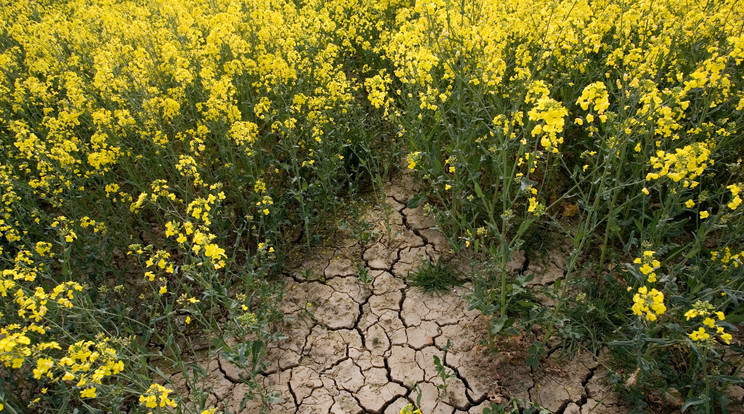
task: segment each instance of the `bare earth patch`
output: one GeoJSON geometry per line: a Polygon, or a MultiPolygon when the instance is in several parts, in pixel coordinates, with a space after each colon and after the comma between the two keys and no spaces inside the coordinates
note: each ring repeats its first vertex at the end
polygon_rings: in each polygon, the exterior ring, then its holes
{"type": "MultiPolygon", "coordinates": [[[[446,241],[422,207],[410,209],[404,205],[417,189],[405,174],[400,180],[387,186],[385,205],[368,210],[362,217],[373,225],[372,234],[378,235],[363,247],[348,235],[335,238],[309,256],[296,257],[286,271],[287,289],[279,308],[285,315],[285,323],[278,329],[287,337],[270,345],[267,368],[256,379],[266,390],[276,392],[283,402],[264,406],[272,413],[398,413],[402,407],[420,398],[422,413],[480,413],[493,402],[502,402],[509,398],[535,402],[554,412],[575,413],[627,412],[601,380],[603,372],[593,355],[585,354],[568,361],[560,361],[556,352],[539,370],[532,372],[522,358],[506,359],[504,354],[496,354],[483,345],[486,340],[486,319],[479,311],[470,310],[466,297],[470,290],[468,284],[437,296],[408,285],[406,276],[426,261],[435,261],[448,252],[446,241]],[[435,355],[441,360],[448,377],[445,386],[435,367],[435,355]],[[366,269],[368,283],[359,280],[360,269],[366,269]]],[[[239,369],[223,359],[217,357],[205,363],[213,386],[208,403],[237,412],[258,413],[263,405],[258,399],[250,401],[239,411],[241,399],[251,391],[242,383],[239,369]]],[[[562,277],[565,259],[529,265],[537,276],[533,284],[547,285],[562,277]]],[[[525,262],[524,254],[517,254],[510,267],[521,270],[525,262]]]]}

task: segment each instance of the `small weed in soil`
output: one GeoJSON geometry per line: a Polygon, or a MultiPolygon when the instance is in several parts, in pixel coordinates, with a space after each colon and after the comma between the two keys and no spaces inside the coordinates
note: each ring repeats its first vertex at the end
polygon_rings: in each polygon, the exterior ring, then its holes
{"type": "Polygon", "coordinates": [[[450,264],[439,262],[435,264],[429,262],[425,262],[415,271],[408,276],[411,284],[422,288],[427,291],[434,292],[443,292],[448,290],[448,289],[461,283],[456,274],[455,270],[450,264]]]}

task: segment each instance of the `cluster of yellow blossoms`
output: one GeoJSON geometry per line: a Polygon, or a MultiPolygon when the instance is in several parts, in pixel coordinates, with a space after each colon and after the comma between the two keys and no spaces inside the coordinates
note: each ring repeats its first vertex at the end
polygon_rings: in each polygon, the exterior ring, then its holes
{"type": "Polygon", "coordinates": [[[421,152],[419,151],[415,151],[417,152],[412,152],[408,154],[407,153],[407,157],[408,169],[412,170],[416,168],[416,165],[420,162],[421,156],[421,152]]]}
{"type": "Polygon", "coordinates": [[[643,274],[647,276],[647,280],[650,284],[656,282],[656,275],[655,270],[659,269],[662,264],[658,260],[654,258],[655,251],[646,250],[648,251],[644,251],[642,257],[637,258],[633,259],[635,264],[641,264],[640,270],[643,274]]]}
{"type": "Polygon", "coordinates": [[[737,269],[742,263],[744,256],[744,251],[737,253],[732,252],[729,247],[725,247],[722,252],[716,251],[711,251],[711,261],[720,261],[722,264],[724,269],[728,269],[731,264],[737,269]]]}
{"type": "MultiPolygon", "coordinates": [[[[73,385],[79,390],[79,395],[84,398],[96,398],[96,385],[101,385],[104,378],[118,374],[124,369],[124,364],[119,358],[117,352],[109,343],[109,338],[99,336],[95,341],[79,341],[69,346],[66,355],[60,358],[52,356],[52,350],[62,350],[58,342],[43,342],[31,346],[31,339],[25,334],[31,329],[14,332],[14,327],[0,328],[0,332],[4,337],[0,341],[0,359],[5,365],[15,369],[19,368],[23,365],[25,358],[36,355],[36,366],[32,372],[35,379],[39,380],[43,377],[52,382],[60,380],[73,385]]],[[[35,333],[44,334],[43,330],[35,329],[35,333]]]]}
{"type": "Polygon", "coordinates": [[[173,408],[177,407],[177,403],[173,399],[169,398],[169,394],[173,391],[156,383],[152,383],[144,394],[140,395],[139,400],[140,404],[144,405],[148,408],[165,407],[169,407],[173,408]]]}
{"type": "Polygon", "coordinates": [[[687,321],[700,317],[702,319],[702,325],[687,335],[694,341],[710,343],[711,339],[711,333],[717,334],[725,344],[730,344],[733,336],[725,331],[724,327],[718,325],[717,322],[725,320],[725,316],[723,312],[719,311],[714,311],[713,305],[706,301],[697,300],[693,305],[692,309],[688,310],[684,315],[687,321]]]}
{"type": "Polygon", "coordinates": [[[553,153],[559,153],[558,146],[564,142],[562,135],[565,124],[565,119],[568,115],[568,110],[559,102],[549,97],[549,91],[543,81],[536,81],[530,88],[526,98],[526,103],[535,103],[528,113],[529,120],[537,122],[532,130],[531,135],[540,139],[540,144],[544,149],[553,153]]]}
{"type": "Polygon", "coordinates": [[[709,158],[711,151],[708,144],[704,142],[700,142],[676,149],[674,154],[660,150],[656,152],[656,156],[650,158],[651,165],[658,170],[647,174],[646,181],[655,180],[660,178],[666,176],[676,182],[683,180],[684,187],[695,188],[699,184],[695,179],[700,176],[707,167],[714,164],[714,160],[709,158]]]}
{"type": "Polygon", "coordinates": [[[419,409],[415,409],[415,407],[411,404],[409,404],[405,406],[400,410],[400,414],[422,414],[421,410],[419,409]]]}
{"type": "MultiPolygon", "coordinates": [[[[76,386],[83,388],[80,392],[82,398],[96,398],[96,389],[93,385],[100,384],[103,378],[120,373],[124,368],[124,363],[118,359],[116,350],[108,345],[108,338],[103,337],[95,342],[91,341],[79,341],[69,347],[67,356],[60,359],[59,364],[64,369],[63,381],[77,381],[76,386]]],[[[51,364],[46,364],[45,369],[51,368],[51,364]]]]}
{"type": "Polygon", "coordinates": [[[649,291],[646,286],[642,286],[634,296],[632,310],[634,314],[640,316],[645,314],[645,318],[650,321],[656,321],[658,316],[666,312],[667,308],[664,304],[664,294],[656,289],[654,288],[649,291]]]}
{"type": "Polygon", "coordinates": [[[743,187],[739,184],[732,184],[726,187],[731,193],[732,199],[727,205],[731,210],[735,210],[741,205],[742,201],[741,197],[739,195],[743,187]]]}

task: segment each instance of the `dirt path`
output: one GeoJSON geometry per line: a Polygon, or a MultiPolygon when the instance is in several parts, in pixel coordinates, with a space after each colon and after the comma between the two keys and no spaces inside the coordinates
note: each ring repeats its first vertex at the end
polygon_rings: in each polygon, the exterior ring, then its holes
{"type": "MultiPolygon", "coordinates": [[[[468,284],[441,295],[433,295],[407,283],[407,275],[427,260],[436,261],[448,249],[446,242],[422,207],[408,209],[405,204],[415,191],[414,184],[405,176],[386,188],[385,206],[372,208],[362,216],[372,227],[368,232],[373,235],[364,248],[350,234],[333,240],[309,256],[298,257],[287,272],[287,293],[278,308],[287,316],[282,331],[287,337],[271,345],[268,355],[269,366],[258,379],[265,389],[275,392],[283,401],[270,406],[271,413],[398,413],[403,406],[420,398],[422,413],[480,413],[494,400],[498,401],[506,396],[539,403],[554,412],[579,413],[588,411],[609,392],[599,381],[598,365],[593,356],[585,354],[566,364],[551,356],[546,368],[532,373],[521,357],[508,360],[513,353],[496,354],[484,346],[486,335],[486,319],[480,312],[468,309],[468,284]],[[446,388],[435,362],[435,355],[441,361],[446,377],[446,388]]],[[[235,412],[255,413],[260,411],[260,401],[251,401],[239,411],[241,399],[250,389],[240,381],[240,371],[217,356],[208,363],[213,390],[208,401],[235,412]]],[[[562,275],[559,262],[529,264],[547,283],[562,275]]],[[[592,413],[619,412],[609,400],[592,413]]],[[[522,256],[512,267],[520,270],[527,265],[522,256]]],[[[514,342],[515,347],[527,347],[514,342]]]]}

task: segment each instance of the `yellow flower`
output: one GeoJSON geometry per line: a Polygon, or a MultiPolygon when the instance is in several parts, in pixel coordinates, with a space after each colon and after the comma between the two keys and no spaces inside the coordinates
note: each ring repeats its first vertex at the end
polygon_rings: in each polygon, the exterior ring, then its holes
{"type": "Polygon", "coordinates": [[[170,221],[166,223],[166,231],[165,233],[166,237],[169,237],[175,234],[176,234],[176,224],[174,221],[170,221]]]}
{"type": "Polygon", "coordinates": [[[70,243],[74,240],[77,239],[75,232],[71,231],[69,231],[65,237],[65,241],[69,243],[70,243]]]}
{"type": "Polygon", "coordinates": [[[648,173],[646,177],[647,181],[659,179],[663,176],[667,176],[675,182],[679,182],[683,180],[684,187],[695,188],[699,183],[693,180],[701,175],[708,165],[714,162],[708,158],[711,152],[708,143],[700,142],[676,149],[674,154],[659,150],[655,156],[650,157],[649,162],[657,171],[652,173],[648,173]]]}
{"type": "Polygon", "coordinates": [[[709,217],[709,212],[707,211],[702,211],[699,213],[700,219],[705,219],[709,217]]]}
{"type": "Polygon", "coordinates": [[[693,340],[696,341],[702,341],[708,339],[710,336],[705,330],[702,326],[696,330],[687,335],[693,340]]]}
{"type": "Polygon", "coordinates": [[[707,301],[702,301],[698,300],[693,304],[693,308],[684,313],[687,321],[698,316],[705,317],[701,324],[704,326],[699,326],[698,329],[687,335],[695,341],[701,341],[709,339],[710,335],[706,329],[715,329],[715,331],[725,343],[730,344],[731,336],[730,334],[725,332],[724,327],[716,325],[716,320],[712,317],[714,316],[720,320],[725,320],[725,314],[721,311],[713,311],[714,307],[707,301]]]}
{"type": "Polygon", "coordinates": [[[665,313],[666,307],[663,302],[664,300],[664,294],[656,289],[653,289],[649,292],[647,288],[645,286],[638,288],[638,293],[635,294],[633,299],[634,303],[632,307],[633,313],[639,316],[645,314],[646,319],[650,321],[655,321],[658,315],[665,313]]]}
{"type": "Polygon", "coordinates": [[[257,193],[262,194],[266,192],[266,185],[261,179],[257,179],[254,185],[254,191],[257,193]]]}
{"type": "Polygon", "coordinates": [[[688,208],[690,208],[694,207],[695,203],[692,199],[690,199],[685,202],[685,206],[688,208]]]}
{"type": "Polygon", "coordinates": [[[689,309],[684,315],[687,321],[688,319],[688,321],[692,318],[694,318],[698,316],[698,311],[695,309],[689,309]]]}
{"type": "Polygon", "coordinates": [[[90,387],[80,391],[80,394],[81,398],[96,398],[97,394],[96,393],[96,388],[94,387],[90,387]]]}
{"type": "Polygon", "coordinates": [[[39,358],[37,361],[37,368],[33,370],[33,375],[35,379],[40,379],[42,375],[50,370],[53,366],[53,362],[51,358],[39,358]]]}
{"type": "Polygon", "coordinates": [[[152,384],[144,394],[139,397],[140,405],[144,404],[147,408],[164,407],[166,406],[175,408],[177,406],[176,402],[167,396],[173,391],[158,384],[152,384]]]}
{"type": "Polygon", "coordinates": [[[147,408],[153,408],[157,407],[157,399],[155,395],[149,395],[145,396],[141,395],[139,398],[140,406],[144,403],[147,408]]]}
{"type": "Polygon", "coordinates": [[[415,151],[417,152],[410,153],[407,155],[408,169],[414,170],[421,156],[421,152],[419,151],[415,151]]]}
{"type": "Polygon", "coordinates": [[[654,259],[655,251],[647,250],[643,252],[642,257],[635,258],[634,261],[635,264],[642,264],[639,269],[644,275],[646,275],[649,283],[653,283],[657,281],[655,270],[659,269],[661,264],[658,260],[654,259]]]}
{"type": "Polygon", "coordinates": [[[418,409],[414,410],[414,406],[412,404],[408,404],[400,410],[400,414],[422,414],[422,412],[418,409]]]}
{"type": "Polygon", "coordinates": [[[217,245],[212,243],[205,246],[204,252],[205,256],[206,256],[214,260],[221,259],[219,258],[225,257],[225,250],[221,248],[217,245]]]}
{"type": "Polygon", "coordinates": [[[732,201],[728,203],[728,207],[732,210],[736,210],[740,204],[741,204],[742,200],[739,195],[741,188],[739,184],[733,184],[726,187],[728,189],[729,189],[733,197],[732,201]]]}

